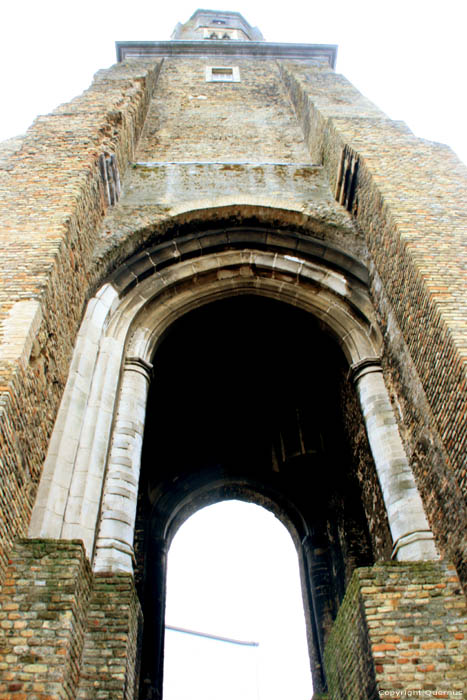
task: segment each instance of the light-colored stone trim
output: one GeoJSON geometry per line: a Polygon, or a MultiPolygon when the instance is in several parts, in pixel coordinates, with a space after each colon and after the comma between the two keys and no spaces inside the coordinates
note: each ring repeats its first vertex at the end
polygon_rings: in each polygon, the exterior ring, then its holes
{"type": "Polygon", "coordinates": [[[96,546],[94,565],[95,571],[105,571],[113,570],[133,572],[133,543],[139,480],[141,453],[144,429],[147,397],[151,374],[152,365],[137,357],[128,357],[125,363],[118,405],[118,412],[115,422],[102,502],[101,517],[96,546]]]}
{"type": "Polygon", "coordinates": [[[150,360],[161,334],[174,319],[191,309],[218,298],[240,293],[252,293],[285,301],[312,313],[327,326],[340,345],[350,364],[380,354],[381,338],[372,314],[371,303],[362,286],[348,279],[346,275],[323,264],[306,260],[294,254],[252,250],[229,250],[179,262],[154,273],[126,295],[121,304],[121,313],[115,322],[119,323],[128,313],[139,314],[138,327],[134,329],[128,352],[150,360]],[[176,297],[165,295],[162,302],[161,292],[190,279],[194,281],[190,289],[183,285],[176,297]],[[208,278],[213,272],[217,277],[205,282],[204,277],[208,278]]]}
{"type": "MultiPolygon", "coordinates": [[[[361,368],[357,382],[373,453],[378,467],[398,553],[413,551],[412,543],[398,541],[409,532],[428,529],[421,504],[402,446],[380,371],[374,372],[374,360],[381,353],[381,338],[373,317],[371,304],[361,282],[323,262],[302,258],[297,252],[233,249],[184,260],[175,254],[169,266],[158,269],[156,251],[151,252],[152,275],[119,293],[107,284],[90,303],[78,338],[69,379],[52,440],[31,523],[30,537],[82,538],[90,556],[96,547],[95,566],[100,571],[131,571],[134,522],[146,401],[151,360],[166,329],[178,318],[193,309],[218,299],[240,294],[257,294],[286,302],[310,312],[327,326],[341,346],[349,364],[361,368]],[[402,483],[392,476],[395,458],[398,465],[403,452],[402,483]],[[379,422],[382,418],[391,425],[381,438],[379,422]],[[381,402],[376,413],[372,407],[373,393],[381,402]],[[374,377],[379,377],[385,392],[382,399],[379,379],[375,390],[374,377]],[[396,448],[396,457],[387,459],[396,448]]],[[[127,264],[128,275],[132,275],[132,263],[127,264]]]]}
{"type": "Polygon", "coordinates": [[[17,301],[9,311],[7,316],[1,325],[0,356],[0,361],[20,362],[23,367],[26,367],[33,351],[37,333],[39,329],[42,319],[42,313],[40,303],[36,300],[31,299],[17,301]]]}
{"type": "Polygon", "coordinates": [[[68,379],[49,447],[29,528],[29,535],[33,537],[83,539],[89,554],[91,550],[101,494],[101,481],[105,465],[106,445],[110,435],[113,412],[113,403],[110,389],[118,377],[121,358],[113,338],[102,338],[110,313],[119,297],[113,286],[106,284],[90,302],[78,335],[68,379]],[[65,510],[70,514],[65,519],[65,510]]]}
{"type": "Polygon", "coordinates": [[[200,41],[179,40],[175,41],[143,42],[116,42],[117,59],[119,62],[131,59],[150,59],[175,56],[184,57],[209,57],[213,56],[225,58],[251,58],[321,60],[334,68],[337,54],[337,45],[320,45],[246,41],[200,41]]]}
{"type": "Polygon", "coordinates": [[[351,367],[365,422],[370,448],[372,452],[387,512],[389,525],[394,543],[393,558],[406,561],[437,559],[438,555],[435,548],[434,539],[428,524],[421,499],[415,483],[414,477],[405,453],[379,362],[374,358],[370,358],[351,367]]]}

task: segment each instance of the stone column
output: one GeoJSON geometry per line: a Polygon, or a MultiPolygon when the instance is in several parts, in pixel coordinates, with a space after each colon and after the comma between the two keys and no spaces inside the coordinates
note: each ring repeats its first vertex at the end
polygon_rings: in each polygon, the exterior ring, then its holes
{"type": "Polygon", "coordinates": [[[376,360],[366,360],[351,367],[366,426],[369,441],[383,495],[394,545],[392,559],[408,561],[438,559],[432,533],[428,524],[421,499],[416,486],[413,474],[405,453],[387,390],[384,381],[380,363],[376,360]]]}
{"type": "Polygon", "coordinates": [[[145,422],[146,404],[152,366],[140,358],[130,357],[125,362],[120,394],[119,406],[114,428],[102,503],[100,523],[93,569],[97,572],[133,572],[133,543],[143,435],[145,422]]]}

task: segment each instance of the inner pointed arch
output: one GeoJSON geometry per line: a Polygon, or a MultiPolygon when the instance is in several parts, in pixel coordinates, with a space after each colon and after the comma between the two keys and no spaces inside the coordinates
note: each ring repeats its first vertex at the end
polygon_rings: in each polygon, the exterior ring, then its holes
{"type": "Polygon", "coordinates": [[[198,681],[202,697],[218,696],[256,700],[260,698],[282,698],[285,692],[291,700],[312,696],[312,691],[297,553],[288,531],[265,508],[240,500],[227,500],[199,510],[184,523],[175,537],[169,551],[168,566],[165,643],[164,699],[169,700],[182,690],[184,676],[189,676],[190,694],[196,696],[198,681]],[[194,656],[196,660],[194,665],[189,664],[194,656]],[[185,673],[180,673],[181,667],[185,667],[185,673]]]}

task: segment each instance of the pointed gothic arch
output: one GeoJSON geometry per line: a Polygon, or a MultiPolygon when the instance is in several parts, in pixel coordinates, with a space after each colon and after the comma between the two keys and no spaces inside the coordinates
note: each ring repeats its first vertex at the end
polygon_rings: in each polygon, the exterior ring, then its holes
{"type": "Polygon", "coordinates": [[[168,483],[162,487],[153,505],[144,556],[144,584],[140,588],[145,624],[142,648],[142,674],[141,678],[142,698],[146,698],[145,692],[152,693],[162,698],[164,654],[166,581],[168,552],[173,538],[184,523],[201,508],[227,500],[242,500],[262,506],[278,517],[289,533],[296,549],[299,565],[311,668],[315,690],[325,687],[322,631],[317,623],[319,618],[322,601],[317,593],[317,582],[311,575],[311,537],[307,523],[294,503],[283,494],[262,483],[256,478],[241,478],[227,475],[220,469],[208,469],[201,476],[192,474],[179,479],[175,485],[168,483]]]}
{"type": "MultiPolygon", "coordinates": [[[[191,235],[143,250],[115,272],[91,300],[79,334],[68,381],[49,450],[30,527],[30,536],[83,540],[95,572],[133,572],[133,546],[147,396],[153,372],[153,357],[170,327],[190,312],[229,297],[251,295],[279,301],[308,313],[341,348],[358,393],[391,529],[395,559],[435,558],[433,540],[403,447],[382,375],[380,361],[382,342],[366,287],[366,271],[363,265],[341,250],[309,237],[266,230],[232,229],[191,235]]],[[[312,575],[307,590],[315,687],[325,688],[323,665],[324,619],[328,605],[312,575]]],[[[160,651],[147,667],[158,668],[153,684],[161,683],[163,596],[145,612],[159,636],[147,645],[160,651]]],[[[163,591],[166,552],[170,536],[169,531],[152,537],[152,578],[163,591]]],[[[320,548],[305,528],[299,537],[303,572],[320,569],[320,548]]],[[[180,505],[176,504],[167,516],[172,523],[180,505]]],[[[160,527],[163,521],[161,513],[150,521],[160,527]]],[[[168,487],[169,500],[176,496],[177,488],[168,487]]],[[[215,491],[212,480],[203,487],[215,491]]],[[[256,497],[262,492],[250,486],[256,497]]],[[[195,501],[197,494],[186,485],[195,501]]]]}
{"type": "MultiPolygon", "coordinates": [[[[261,245],[251,231],[234,230],[191,236],[159,245],[132,258],[104,284],[89,304],[79,335],[62,404],[52,438],[31,522],[30,533],[35,536],[82,538],[89,554],[93,554],[102,497],[104,505],[100,519],[105,519],[105,489],[103,485],[107,463],[112,464],[112,444],[118,452],[119,409],[124,413],[135,384],[140,384],[139,433],[143,430],[145,398],[150,377],[151,360],[160,339],[173,321],[191,309],[219,298],[248,293],[279,299],[312,313],[339,343],[355,376],[375,460],[381,467],[379,474],[388,509],[393,509],[393,536],[396,546],[404,544],[406,554],[412,540],[400,542],[409,533],[414,533],[417,541],[432,539],[410,469],[405,456],[381,375],[380,360],[382,343],[366,288],[364,266],[342,251],[311,238],[268,231],[260,231],[261,245]],[[405,464],[398,468],[398,476],[405,471],[407,491],[401,496],[399,487],[392,495],[390,462],[394,460],[405,464]],[[385,446],[379,438],[381,427],[372,407],[375,391],[386,417],[385,446]],[[406,496],[417,506],[405,519],[399,507],[406,496]],[[391,455],[385,458],[389,444],[391,455]]],[[[132,539],[132,524],[126,535],[132,539]]],[[[129,560],[124,569],[132,569],[129,560]]],[[[131,544],[125,556],[130,556],[131,544]]]]}
{"type": "MultiPolygon", "coordinates": [[[[163,684],[165,693],[181,681],[189,686],[193,670],[197,677],[196,692],[203,692],[204,682],[214,664],[213,683],[208,678],[207,687],[216,693],[233,675],[238,676],[245,690],[254,695],[275,687],[276,679],[290,695],[299,694],[295,674],[299,673],[303,689],[311,698],[312,690],[305,618],[299,568],[298,547],[293,526],[278,517],[277,508],[263,500],[258,504],[254,493],[239,492],[234,485],[232,495],[222,493],[210,499],[184,521],[177,530],[169,546],[163,684]],[[237,656],[229,654],[230,644],[220,660],[225,663],[217,668],[218,656],[211,657],[210,651],[216,643],[196,643],[196,636],[180,636],[180,626],[209,633],[230,635],[233,631],[230,626],[233,621],[240,639],[255,639],[248,644],[264,648],[255,662],[257,678],[251,687],[248,683],[248,669],[241,665],[237,667],[237,656]],[[248,632],[250,616],[255,615],[257,605],[260,609],[259,619],[264,621],[254,632],[248,632]],[[202,655],[199,673],[190,656],[191,639],[196,657],[202,655]],[[289,626],[289,613],[295,623],[289,626]],[[277,645],[274,657],[271,643],[277,645]],[[183,641],[180,652],[177,640],[183,641]]],[[[216,647],[226,647],[219,640],[216,647]]]]}

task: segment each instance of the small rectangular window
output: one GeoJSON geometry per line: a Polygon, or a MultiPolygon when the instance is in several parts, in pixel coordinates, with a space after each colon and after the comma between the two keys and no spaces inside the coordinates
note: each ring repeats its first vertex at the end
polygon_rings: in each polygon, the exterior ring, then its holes
{"type": "Polygon", "coordinates": [[[239,67],[233,67],[219,66],[217,67],[206,67],[206,82],[240,82],[239,67]]]}
{"type": "Polygon", "coordinates": [[[211,72],[211,79],[214,81],[233,81],[233,68],[213,68],[211,72]]]}

